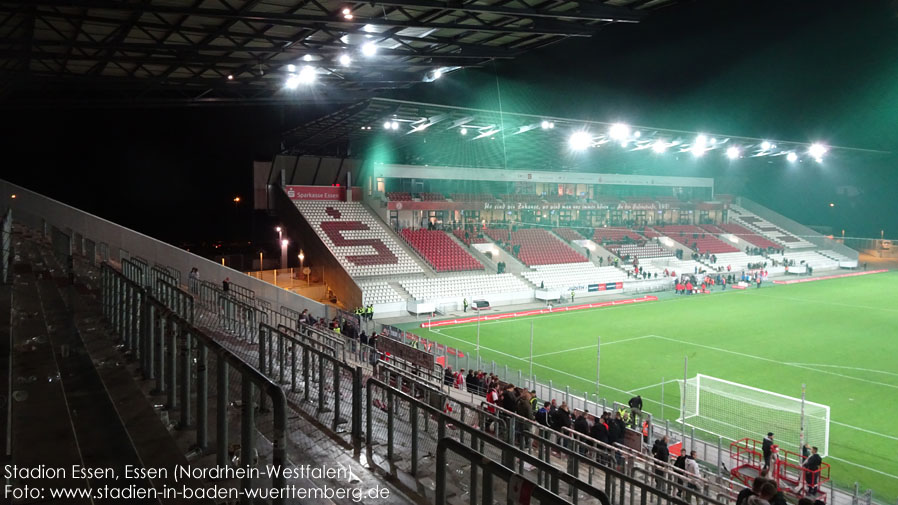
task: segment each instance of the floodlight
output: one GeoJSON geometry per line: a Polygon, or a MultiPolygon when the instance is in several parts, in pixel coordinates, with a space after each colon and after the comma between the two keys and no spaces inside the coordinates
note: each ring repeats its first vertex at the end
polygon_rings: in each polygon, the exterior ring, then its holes
{"type": "Polygon", "coordinates": [[[793,152],[789,152],[787,155],[787,159],[788,161],[793,163],[797,161],[798,160],[798,156],[797,154],[793,152]]]}
{"type": "Polygon", "coordinates": [[[569,146],[574,150],[583,150],[589,147],[592,143],[592,137],[588,132],[584,131],[577,131],[570,136],[569,141],[569,146]]]}
{"type": "Polygon", "coordinates": [[[299,86],[300,82],[300,77],[295,74],[290,74],[287,78],[285,82],[285,86],[287,89],[294,90],[299,86]]]}
{"type": "Polygon", "coordinates": [[[303,84],[310,84],[315,81],[317,76],[316,69],[311,66],[304,66],[298,75],[299,82],[303,84]]]}
{"type": "Polygon", "coordinates": [[[391,122],[389,121],[385,121],[383,127],[384,125],[384,129],[391,129],[391,122]]]}
{"type": "Polygon", "coordinates": [[[393,130],[398,130],[399,126],[399,123],[396,121],[392,121],[390,124],[390,128],[393,130]]]}
{"type": "Polygon", "coordinates": [[[690,149],[693,155],[697,157],[703,156],[705,152],[708,139],[705,135],[699,134],[696,138],[692,145],[690,149]]]}
{"type": "Polygon", "coordinates": [[[617,140],[623,140],[627,139],[630,135],[630,128],[626,124],[620,123],[615,123],[610,127],[609,131],[609,135],[612,139],[617,140]]]}
{"type": "Polygon", "coordinates": [[[346,15],[351,13],[351,10],[348,8],[343,8],[342,10],[342,14],[346,15]]]}
{"type": "Polygon", "coordinates": [[[227,77],[228,80],[233,80],[234,78],[233,74],[229,74],[227,77]]]}
{"type": "Polygon", "coordinates": [[[312,61],[312,56],[309,54],[307,54],[303,56],[303,61],[308,62],[312,61]]]}
{"type": "Polygon", "coordinates": [[[734,146],[730,146],[726,151],[726,155],[730,160],[736,159],[740,156],[740,152],[738,148],[734,146]]]}
{"type": "Polygon", "coordinates": [[[462,127],[460,130],[460,134],[462,135],[466,135],[468,131],[467,128],[462,127]]]}
{"type": "Polygon", "coordinates": [[[827,151],[827,147],[822,144],[818,143],[813,143],[808,149],[808,154],[819,161],[821,160],[823,156],[827,151]]]}
{"type": "Polygon", "coordinates": [[[633,133],[633,136],[636,138],[640,138],[641,136],[641,131],[637,130],[633,133]]]}
{"type": "Polygon", "coordinates": [[[762,150],[766,151],[771,149],[772,148],[772,144],[768,141],[763,141],[760,146],[762,150]]]}
{"type": "Polygon", "coordinates": [[[668,145],[665,141],[661,139],[657,139],[654,143],[652,147],[652,148],[655,153],[660,153],[658,154],[665,152],[668,146],[668,145]]]}
{"type": "Polygon", "coordinates": [[[342,54],[339,58],[339,63],[343,66],[348,66],[352,63],[351,57],[347,54],[342,54]]]}
{"type": "Polygon", "coordinates": [[[295,72],[296,70],[296,66],[292,64],[288,64],[287,67],[288,72],[295,72]]]}
{"type": "Polygon", "coordinates": [[[433,69],[432,76],[433,80],[435,80],[439,79],[442,75],[442,69],[435,69],[434,71],[433,69]]]}
{"type": "Polygon", "coordinates": [[[541,123],[541,128],[544,129],[549,129],[549,121],[545,120],[544,119],[541,123]]]}
{"type": "Polygon", "coordinates": [[[374,56],[377,52],[377,46],[372,42],[367,42],[362,45],[362,52],[364,56],[370,57],[374,56]]]}
{"type": "Polygon", "coordinates": [[[289,243],[290,242],[286,239],[283,239],[281,242],[281,246],[283,247],[287,247],[289,243]]]}

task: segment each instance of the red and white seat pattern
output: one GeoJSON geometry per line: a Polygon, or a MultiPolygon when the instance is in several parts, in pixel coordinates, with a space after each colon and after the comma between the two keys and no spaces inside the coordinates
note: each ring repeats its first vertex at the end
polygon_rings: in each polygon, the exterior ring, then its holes
{"type": "Polygon", "coordinates": [[[697,226],[689,225],[670,225],[662,227],[656,227],[658,231],[680,243],[703,254],[708,253],[713,254],[735,252],[740,252],[739,249],[716,238],[710,233],[697,226]]]}
{"type": "Polygon", "coordinates": [[[565,263],[576,263],[587,262],[586,258],[544,229],[524,229],[510,232],[506,229],[487,229],[486,233],[494,240],[501,241],[505,244],[521,246],[518,259],[529,266],[565,263]]]}
{"type": "Polygon", "coordinates": [[[466,239],[464,230],[459,228],[453,229],[453,234],[461,241],[467,245],[474,244],[487,243],[488,241],[486,238],[474,236],[470,231],[468,234],[468,238],[466,239]]]}
{"type": "Polygon", "coordinates": [[[497,294],[526,293],[528,297],[532,297],[532,289],[517,277],[512,274],[474,274],[439,276],[435,278],[422,278],[399,280],[400,285],[416,300],[453,301],[460,304],[465,297],[470,304],[474,299],[497,294]]]}
{"type": "Polygon", "coordinates": [[[387,192],[386,195],[387,199],[393,201],[411,201],[412,197],[410,193],[406,192],[387,192]]]}
{"type": "Polygon", "coordinates": [[[406,253],[396,240],[394,235],[386,229],[382,222],[359,202],[319,201],[295,201],[296,206],[347,272],[352,277],[424,273],[422,269],[414,259],[406,253]]]}
{"type": "Polygon", "coordinates": [[[760,236],[744,227],[734,223],[729,223],[727,224],[722,224],[719,226],[724,232],[732,234],[756,247],[759,247],[763,249],[771,248],[776,249],[781,249],[782,245],[760,236]]]}
{"type": "Polygon", "coordinates": [[[773,224],[750,212],[736,205],[730,205],[730,221],[748,227],[748,228],[773,241],[781,243],[785,248],[789,249],[812,248],[814,244],[791,234],[773,224]]]}
{"type": "Polygon", "coordinates": [[[403,229],[400,233],[404,240],[421,255],[424,260],[437,272],[463,271],[474,270],[483,270],[484,266],[456,243],[444,231],[420,229],[403,229]]]}

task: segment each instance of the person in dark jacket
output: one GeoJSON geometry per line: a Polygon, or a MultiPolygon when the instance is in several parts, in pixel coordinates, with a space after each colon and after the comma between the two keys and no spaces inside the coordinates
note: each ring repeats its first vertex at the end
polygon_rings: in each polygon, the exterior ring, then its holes
{"type": "Polygon", "coordinates": [[[657,438],[652,448],[652,453],[655,459],[660,465],[655,470],[657,488],[663,492],[668,492],[665,488],[664,470],[663,468],[666,463],[668,463],[670,455],[668,447],[669,443],[669,437],[665,436],[658,440],[657,438]]]}
{"type": "Polygon", "coordinates": [[[542,407],[536,412],[535,417],[536,421],[540,424],[544,426],[549,427],[549,415],[551,404],[550,402],[545,402],[543,407],[542,407]]]}
{"type": "Polygon", "coordinates": [[[502,408],[511,412],[515,412],[517,401],[517,396],[512,385],[507,385],[504,390],[503,395],[501,399],[501,404],[502,408]]]}
{"type": "Polygon", "coordinates": [[[598,441],[606,444],[609,442],[609,438],[607,422],[604,415],[600,418],[595,420],[594,424],[590,430],[590,436],[598,441]]]}
{"type": "MultiPolygon", "coordinates": [[[[556,429],[563,434],[565,430],[563,428],[571,428],[572,424],[571,416],[566,403],[564,401],[556,413],[556,429]]],[[[563,444],[566,449],[570,446],[567,438],[563,438],[563,444]]]]}
{"type": "Polygon", "coordinates": [[[630,408],[634,410],[641,411],[643,407],[643,402],[640,395],[637,395],[629,400],[628,404],[630,408]]]}
{"type": "Polygon", "coordinates": [[[811,449],[811,454],[803,465],[805,472],[805,477],[808,487],[808,494],[817,494],[818,490],[819,470],[822,465],[822,459],[818,452],[818,448],[814,445],[811,449]]]}
{"type": "Polygon", "coordinates": [[[472,393],[476,393],[477,390],[476,385],[476,380],[474,374],[474,369],[470,369],[465,379],[465,385],[468,392],[472,393]]]}
{"type": "MultiPolygon", "coordinates": [[[[576,419],[573,425],[574,431],[580,434],[588,436],[589,434],[589,423],[587,417],[588,412],[582,412],[576,419]]],[[[587,450],[587,447],[585,443],[580,443],[582,444],[578,444],[580,453],[585,454],[587,450]]]]}
{"type": "Polygon", "coordinates": [[[454,383],[454,375],[451,368],[447,366],[444,370],[444,385],[452,386],[454,383]]]}
{"type": "Polygon", "coordinates": [[[616,412],[614,417],[609,424],[609,442],[612,444],[622,441],[624,434],[625,425],[619,412],[616,412]]]}
{"type": "Polygon", "coordinates": [[[771,456],[772,452],[773,442],[774,433],[768,431],[767,437],[764,438],[762,445],[762,450],[764,463],[762,471],[768,470],[771,456]]]}

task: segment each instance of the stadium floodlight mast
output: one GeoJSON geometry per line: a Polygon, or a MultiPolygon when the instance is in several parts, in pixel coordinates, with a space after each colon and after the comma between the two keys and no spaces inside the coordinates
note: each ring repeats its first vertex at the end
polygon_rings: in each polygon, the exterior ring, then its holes
{"type": "Polygon", "coordinates": [[[573,150],[577,151],[581,151],[586,149],[591,146],[593,141],[591,135],[586,131],[577,131],[572,134],[569,139],[569,145],[573,150]]]}

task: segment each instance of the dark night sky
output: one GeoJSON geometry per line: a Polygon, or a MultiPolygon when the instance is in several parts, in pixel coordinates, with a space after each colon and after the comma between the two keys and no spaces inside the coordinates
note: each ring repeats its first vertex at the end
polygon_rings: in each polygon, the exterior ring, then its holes
{"type": "MultiPolygon", "coordinates": [[[[834,145],[884,150],[898,154],[898,51],[898,19],[894,2],[883,1],[705,0],[659,10],[643,24],[610,26],[593,39],[569,41],[490,68],[460,71],[395,97],[490,108],[497,107],[497,74],[503,109],[688,130],[804,141],[821,140],[834,145]]],[[[250,196],[252,160],[269,158],[278,148],[278,134],[316,111],[303,108],[250,107],[99,110],[82,109],[6,110],[0,126],[0,146],[4,155],[3,177],[167,241],[248,235],[248,220],[239,219],[231,201],[234,195],[250,196]]],[[[720,187],[749,196],[804,223],[830,225],[858,235],[877,235],[880,228],[898,239],[895,154],[791,170],[779,164],[755,164],[734,168],[709,163],[697,170],[718,179],[720,187]],[[838,201],[837,213],[823,207],[828,201],[838,201]],[[845,195],[845,186],[857,188],[859,196],[845,195]]]]}

